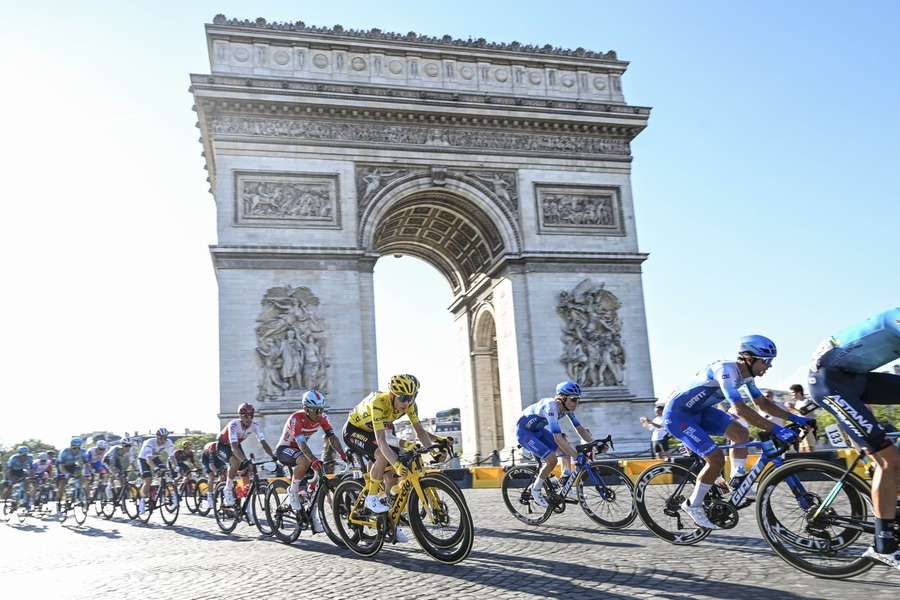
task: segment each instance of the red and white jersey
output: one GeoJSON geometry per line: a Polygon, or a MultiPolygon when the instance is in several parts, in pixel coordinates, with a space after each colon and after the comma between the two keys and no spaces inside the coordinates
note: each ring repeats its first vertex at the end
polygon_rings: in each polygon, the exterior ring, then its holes
{"type": "Polygon", "coordinates": [[[217,441],[213,441],[205,445],[202,452],[203,455],[209,456],[217,452],[217,441]]]}
{"type": "Polygon", "coordinates": [[[248,427],[244,429],[239,418],[230,421],[221,432],[217,442],[221,445],[228,446],[233,443],[241,444],[249,435],[254,434],[260,442],[264,441],[264,436],[261,425],[257,421],[252,421],[248,427]]]}
{"type": "Polygon", "coordinates": [[[326,415],[323,414],[316,420],[310,418],[305,411],[301,410],[293,413],[286,422],[278,445],[285,445],[300,449],[296,438],[301,437],[304,441],[316,432],[320,427],[324,431],[326,435],[333,431],[332,427],[326,415]]]}

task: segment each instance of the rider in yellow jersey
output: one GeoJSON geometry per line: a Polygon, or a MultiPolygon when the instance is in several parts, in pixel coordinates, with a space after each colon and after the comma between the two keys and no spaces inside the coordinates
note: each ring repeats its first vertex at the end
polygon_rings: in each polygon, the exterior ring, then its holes
{"type": "MultiPolygon", "coordinates": [[[[388,392],[374,392],[368,396],[351,412],[343,432],[344,441],[350,449],[368,458],[372,462],[369,472],[370,478],[366,492],[365,507],[375,513],[382,513],[388,511],[388,507],[383,499],[377,495],[387,466],[392,466],[396,475],[401,476],[407,475],[407,470],[398,460],[398,448],[387,443],[387,429],[392,429],[394,420],[408,416],[418,438],[426,447],[444,438],[430,434],[420,423],[414,401],[419,391],[419,382],[413,375],[401,374],[391,378],[388,392]]],[[[398,530],[398,542],[403,537],[398,530]]]]}

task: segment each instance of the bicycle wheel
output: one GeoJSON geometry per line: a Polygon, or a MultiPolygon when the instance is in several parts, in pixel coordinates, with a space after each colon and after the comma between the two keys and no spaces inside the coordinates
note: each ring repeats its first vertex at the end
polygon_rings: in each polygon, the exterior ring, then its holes
{"type": "MultiPolygon", "coordinates": [[[[364,493],[362,482],[350,479],[342,482],[334,489],[334,497],[333,514],[335,529],[347,548],[359,556],[369,557],[374,555],[382,548],[384,541],[383,535],[375,528],[350,522],[349,518],[359,496],[364,493]]],[[[369,513],[365,513],[359,517],[367,516],[369,513]]]]}
{"type": "Polygon", "coordinates": [[[791,461],[770,472],[759,485],[756,511],[759,528],[766,541],[783,560],[798,570],[821,578],[836,579],[850,578],[868,571],[875,563],[861,556],[869,544],[870,537],[860,540],[865,524],[871,525],[869,486],[855,475],[849,474],[841,486],[836,483],[846,472],[846,468],[823,461],[808,459],[791,461]]]}
{"type": "Polygon", "coordinates": [[[546,521],[552,513],[552,507],[542,508],[532,501],[531,486],[537,474],[536,466],[519,466],[507,469],[501,484],[501,491],[504,503],[511,514],[523,523],[531,525],[538,525],[546,521]]]}
{"type": "Polygon", "coordinates": [[[72,507],[73,515],[77,524],[81,525],[85,523],[90,506],[90,502],[82,489],[77,489],[73,498],[72,507]]]}
{"type": "MultiPolygon", "coordinates": [[[[107,520],[111,519],[114,515],[116,508],[117,501],[115,489],[113,492],[112,497],[108,497],[105,491],[100,499],[100,516],[107,520]]],[[[124,489],[119,491],[120,495],[124,493],[124,489]]]]}
{"type": "Polygon", "coordinates": [[[132,520],[137,519],[138,515],[138,506],[139,490],[136,485],[128,483],[121,492],[119,500],[123,512],[132,520]]]}
{"type": "Polygon", "coordinates": [[[167,481],[164,485],[160,486],[157,501],[163,521],[168,525],[173,525],[177,520],[180,510],[180,502],[176,487],[173,483],[167,481]]]}
{"type": "Polygon", "coordinates": [[[637,516],[633,495],[634,486],[625,474],[610,466],[593,463],[589,465],[590,473],[586,470],[581,472],[575,484],[580,506],[586,515],[597,523],[612,529],[621,529],[630,525],[637,516]],[[596,480],[596,486],[591,480],[591,475],[596,480]]]}
{"type": "Polygon", "coordinates": [[[283,543],[290,544],[296,540],[300,533],[300,527],[296,517],[296,513],[291,509],[288,498],[288,483],[282,480],[275,480],[268,485],[265,498],[265,514],[273,529],[274,536],[283,543]]]}
{"type": "Polygon", "coordinates": [[[449,564],[455,564],[465,559],[471,551],[474,541],[474,526],[470,512],[464,498],[460,497],[456,487],[440,479],[426,476],[419,479],[428,507],[421,506],[418,494],[414,492],[409,497],[408,513],[412,530],[423,550],[438,561],[449,564]]]}
{"type": "Polygon", "coordinates": [[[94,507],[95,516],[103,516],[102,509],[103,500],[105,497],[105,489],[100,487],[96,487],[90,495],[90,505],[94,507]]]}
{"type": "Polygon", "coordinates": [[[265,502],[268,485],[265,481],[260,481],[259,486],[252,495],[252,499],[248,497],[246,501],[250,502],[250,513],[257,528],[263,536],[272,536],[274,533],[272,522],[268,519],[265,508],[265,502]]]}
{"type": "Polygon", "coordinates": [[[12,501],[7,499],[2,501],[2,507],[0,507],[0,519],[4,522],[8,521],[11,517],[15,509],[12,501]]]}
{"type": "Polygon", "coordinates": [[[228,533],[232,532],[236,527],[241,518],[241,500],[236,497],[234,506],[228,507],[224,506],[224,484],[220,483],[215,488],[213,512],[218,526],[223,532],[228,533]]]}
{"type": "Polygon", "coordinates": [[[318,517],[322,524],[326,534],[333,543],[339,547],[347,547],[343,541],[335,528],[333,512],[335,495],[334,490],[337,486],[327,480],[323,480],[320,484],[319,490],[317,494],[315,510],[318,511],[318,517]]]}
{"type": "Polygon", "coordinates": [[[197,480],[196,484],[194,486],[194,496],[198,514],[202,516],[206,516],[210,513],[211,507],[207,498],[207,492],[209,489],[209,484],[206,478],[202,478],[197,480]]]}
{"type": "Polygon", "coordinates": [[[707,537],[711,530],[697,527],[691,518],[681,510],[681,505],[688,497],[692,490],[697,477],[686,468],[672,463],[661,463],[647,468],[641,473],[634,487],[634,500],[638,515],[647,528],[659,538],[676,545],[690,545],[695,544],[707,537]]]}
{"type": "Polygon", "coordinates": [[[186,480],[182,485],[182,496],[185,502],[185,505],[190,513],[194,514],[198,513],[199,503],[197,499],[197,486],[193,480],[186,480]]]}

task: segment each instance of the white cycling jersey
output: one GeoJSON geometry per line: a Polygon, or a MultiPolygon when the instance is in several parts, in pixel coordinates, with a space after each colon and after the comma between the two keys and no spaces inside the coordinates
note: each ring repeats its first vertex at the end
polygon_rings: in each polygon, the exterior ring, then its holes
{"type": "Polygon", "coordinates": [[[168,461],[174,463],[174,454],[175,450],[173,441],[168,439],[161,445],[159,445],[155,436],[149,438],[143,442],[139,455],[139,459],[148,460],[155,457],[160,457],[164,452],[168,461]]]}

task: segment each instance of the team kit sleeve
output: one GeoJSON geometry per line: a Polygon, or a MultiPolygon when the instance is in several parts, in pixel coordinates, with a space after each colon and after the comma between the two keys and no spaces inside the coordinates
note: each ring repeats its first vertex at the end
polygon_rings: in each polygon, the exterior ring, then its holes
{"type": "Polygon", "coordinates": [[[724,395],[726,400],[732,404],[739,403],[743,403],[744,399],[741,395],[739,389],[739,375],[737,368],[734,364],[723,364],[718,365],[715,369],[714,374],[715,379],[724,395]]]}
{"type": "Polygon", "coordinates": [[[241,442],[240,433],[240,423],[238,419],[234,419],[229,422],[227,429],[228,438],[227,440],[229,444],[238,444],[241,442]]]}
{"type": "Polygon", "coordinates": [[[147,460],[152,457],[153,453],[152,443],[156,441],[152,438],[148,438],[148,439],[144,441],[142,445],[139,454],[137,458],[147,460]]]}
{"type": "Polygon", "coordinates": [[[370,411],[372,427],[373,432],[385,429],[385,418],[386,416],[385,411],[376,397],[372,402],[370,411]]]}
{"type": "Polygon", "coordinates": [[[263,429],[260,423],[254,420],[252,424],[252,429],[255,434],[259,442],[265,441],[263,429]]]}
{"type": "Polygon", "coordinates": [[[575,427],[581,427],[581,423],[574,412],[569,412],[567,414],[574,428],[575,427]]]}
{"type": "Polygon", "coordinates": [[[409,418],[410,422],[413,426],[418,425],[420,422],[418,417],[417,410],[415,403],[411,403],[406,410],[406,414],[409,418]]]}
{"type": "Polygon", "coordinates": [[[548,427],[552,434],[562,434],[560,423],[559,425],[559,417],[555,401],[551,399],[553,404],[547,403],[545,405],[546,409],[542,412],[548,421],[548,427]]]}
{"type": "Polygon", "coordinates": [[[755,399],[764,396],[756,385],[754,381],[750,380],[752,381],[747,382],[745,387],[747,391],[751,398],[751,399],[755,399]]]}

